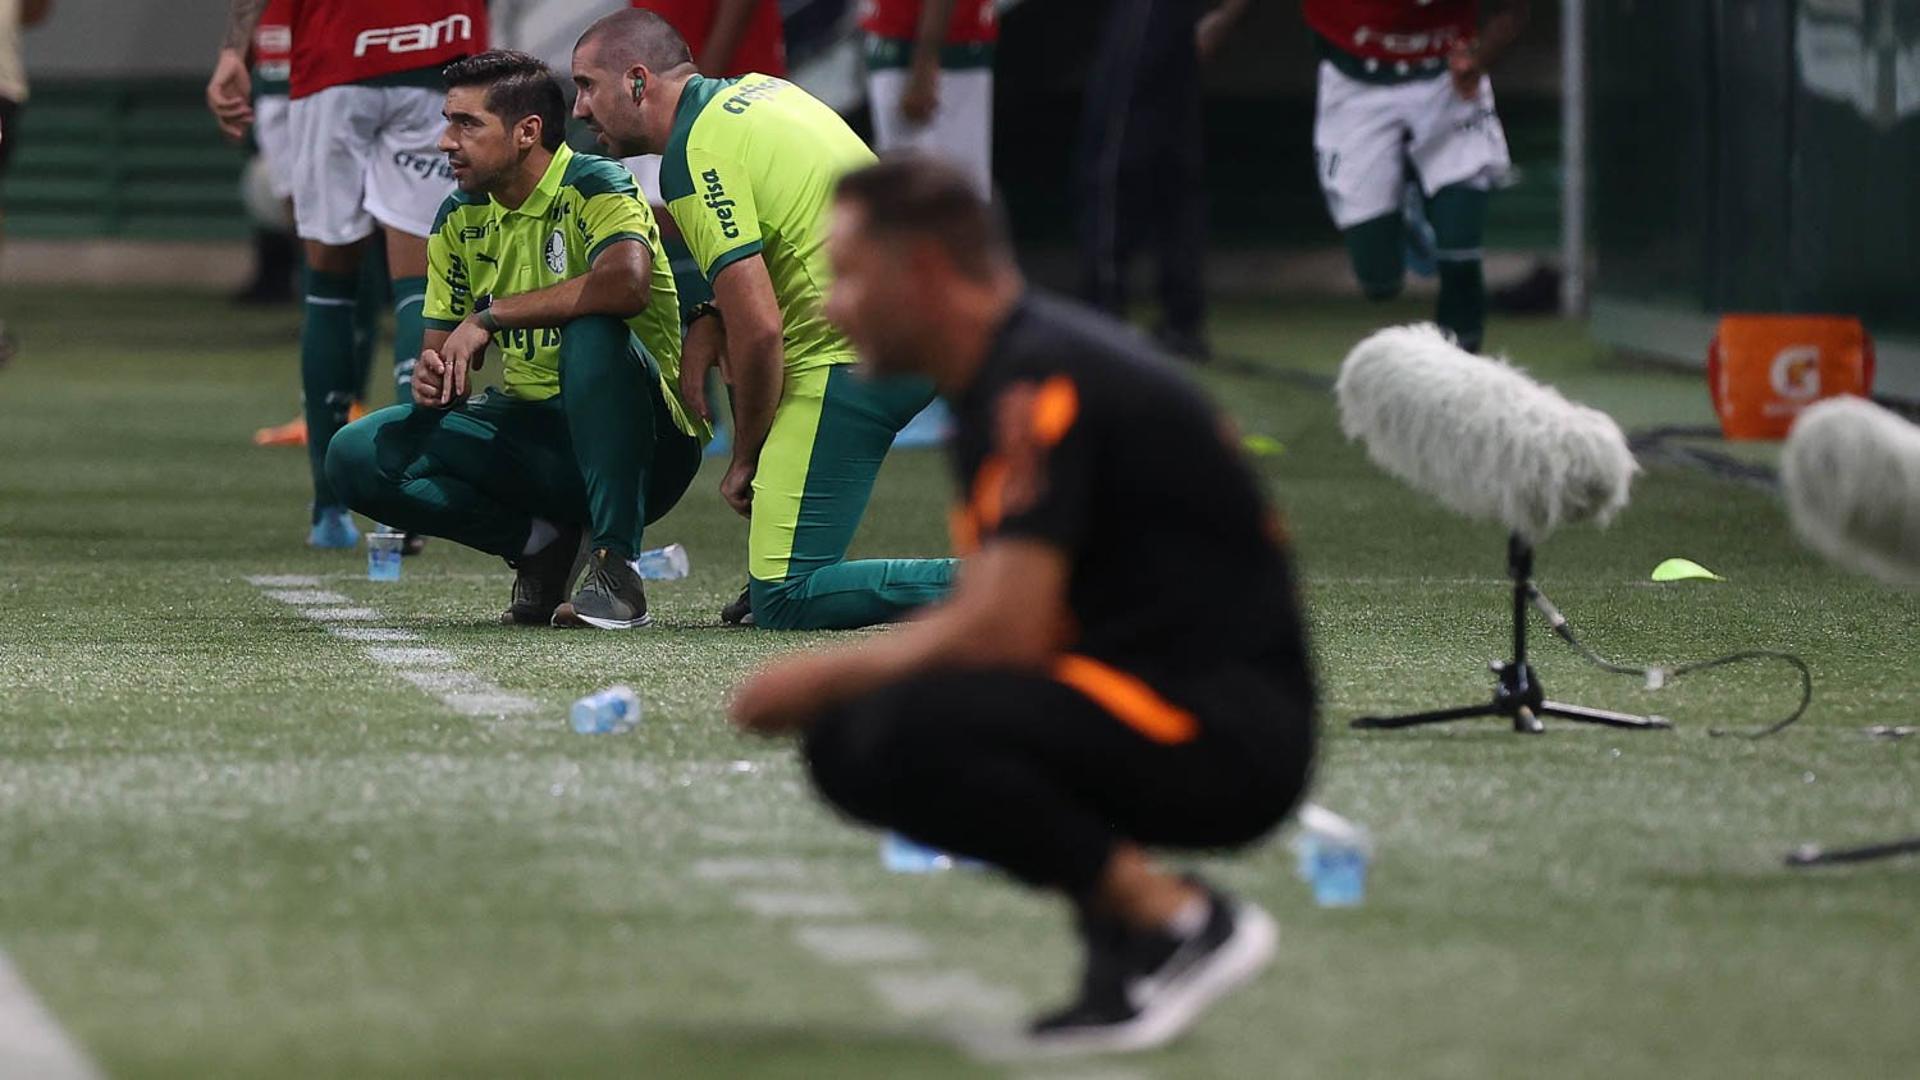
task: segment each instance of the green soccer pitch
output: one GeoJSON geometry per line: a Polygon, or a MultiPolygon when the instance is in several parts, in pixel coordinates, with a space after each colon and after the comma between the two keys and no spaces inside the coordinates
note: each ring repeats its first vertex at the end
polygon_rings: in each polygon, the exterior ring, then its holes
{"type": "MultiPolygon", "coordinates": [[[[1785,667],[1732,667],[1654,692],[1589,667],[1540,634],[1536,664],[1557,698],[1673,716],[1675,732],[1631,733],[1553,725],[1545,737],[1516,737],[1497,720],[1366,736],[1344,730],[1353,714],[1479,701],[1507,634],[1501,533],[1459,520],[1377,472],[1341,437],[1328,393],[1272,370],[1331,372],[1349,345],[1384,318],[1417,319],[1416,306],[1236,305],[1219,312],[1218,347],[1254,362],[1204,376],[1244,431],[1277,439],[1285,451],[1257,461],[1292,522],[1325,696],[1325,748],[1315,798],[1373,828],[1380,851],[1364,908],[1316,909],[1282,842],[1200,866],[1273,911],[1283,926],[1277,964],[1170,1050],[1122,1062],[1011,1064],[984,1061],[956,1036],[1065,996],[1076,962],[1060,908],[976,872],[895,877],[879,866],[876,836],[847,827],[813,802],[789,746],[737,737],[722,720],[726,687],[759,659],[833,638],[720,629],[715,613],[743,581],[744,529],[717,498],[714,462],[649,541],[687,546],[694,575],[651,588],[656,628],[627,634],[499,628],[510,576],[498,561],[436,542],[392,585],[366,581],[364,554],[304,550],[306,468],[300,452],[248,446],[251,429],[291,416],[297,399],[295,313],[236,312],[206,294],[9,289],[7,311],[25,346],[0,388],[0,948],[79,1045],[113,1076],[1172,1077],[1851,1077],[1908,1075],[1920,1053],[1913,1001],[1920,986],[1920,859],[1813,872],[1782,869],[1781,855],[1803,840],[1862,841],[1920,831],[1920,739],[1876,740],[1864,728],[1920,720],[1920,601],[1828,568],[1796,544],[1771,496],[1700,472],[1653,466],[1612,528],[1567,530],[1540,548],[1540,581],[1593,645],[1614,658],[1672,662],[1760,646],[1800,652],[1816,672],[1817,698],[1803,723],[1768,741],[1709,738],[1707,727],[1762,724],[1792,708],[1797,683],[1785,667]],[[449,666],[533,707],[505,718],[466,716],[398,671],[422,663],[449,666]],[[626,736],[575,736],[565,718],[574,697],[617,681],[640,689],[646,722],[626,736]],[[403,631],[387,644],[346,641],[250,576],[317,577],[294,585],[373,612],[335,625],[403,631]],[[1653,586],[1652,566],[1676,554],[1704,562],[1727,581],[1653,586]]],[[[1708,421],[1700,378],[1610,360],[1566,322],[1495,320],[1489,340],[1572,397],[1611,411],[1627,428],[1708,421]]],[[[945,463],[921,450],[890,460],[855,552],[944,553],[945,463]]],[[[1142,552],[1141,574],[1182,553],[1142,552]]]]}

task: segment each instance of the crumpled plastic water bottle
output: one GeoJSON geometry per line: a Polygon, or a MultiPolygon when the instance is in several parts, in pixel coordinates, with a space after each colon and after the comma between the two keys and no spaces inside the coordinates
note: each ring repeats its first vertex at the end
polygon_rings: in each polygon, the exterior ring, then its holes
{"type": "Polygon", "coordinates": [[[646,580],[676,580],[686,578],[690,571],[690,558],[682,545],[675,543],[664,547],[646,550],[631,560],[630,564],[638,575],[646,580]]]}
{"type": "Polygon", "coordinates": [[[1306,803],[1298,815],[1300,829],[1291,842],[1298,859],[1297,875],[1312,886],[1316,902],[1323,907],[1358,907],[1364,900],[1366,878],[1372,853],[1371,838],[1364,827],[1316,804],[1306,803]]]}
{"type": "Polygon", "coordinates": [[[639,722],[641,715],[641,705],[637,692],[624,685],[615,685],[577,700],[571,708],[571,721],[573,729],[579,734],[618,734],[632,730],[639,722]]]}
{"type": "Polygon", "coordinates": [[[889,832],[884,835],[881,844],[881,860],[887,871],[895,873],[935,873],[957,868],[970,869],[983,866],[979,861],[950,854],[941,850],[916,843],[897,833],[889,832]]]}

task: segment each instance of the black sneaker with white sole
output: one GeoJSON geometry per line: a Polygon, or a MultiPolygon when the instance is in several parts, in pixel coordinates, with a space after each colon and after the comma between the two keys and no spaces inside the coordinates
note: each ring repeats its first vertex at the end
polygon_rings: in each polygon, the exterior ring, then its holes
{"type": "Polygon", "coordinates": [[[1253,977],[1271,961],[1277,940],[1277,926],[1265,910],[1209,889],[1209,909],[1204,927],[1190,936],[1131,930],[1108,920],[1087,920],[1080,926],[1089,959],[1079,999],[1059,1011],[1038,1018],[1029,1028],[1032,1047],[1044,1053],[1109,1053],[1139,1051],[1162,1046],[1187,1030],[1211,1003],[1253,977]]]}
{"type": "Polygon", "coordinates": [[[588,557],[584,578],[569,604],[572,617],[594,628],[623,630],[648,626],[650,622],[642,579],[625,558],[604,548],[594,550],[588,557]]]}
{"type": "Polygon", "coordinates": [[[754,618],[751,603],[750,586],[744,588],[736,600],[724,606],[720,614],[723,625],[754,626],[754,618]]]}
{"type": "Polygon", "coordinates": [[[516,571],[510,606],[501,614],[500,621],[508,625],[547,625],[558,607],[567,599],[579,562],[582,529],[576,525],[562,527],[559,536],[538,552],[507,561],[516,571]]]}

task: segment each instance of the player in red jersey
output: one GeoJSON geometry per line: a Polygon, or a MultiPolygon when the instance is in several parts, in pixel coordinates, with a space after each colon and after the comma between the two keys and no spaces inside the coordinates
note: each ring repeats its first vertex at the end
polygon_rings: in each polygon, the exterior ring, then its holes
{"type": "Polygon", "coordinates": [[[1470,350],[1479,350],[1484,336],[1486,301],[1481,252],[1488,193],[1511,170],[1507,146],[1495,109],[1487,68],[1516,41],[1530,14],[1527,0],[1343,0],[1304,0],[1303,10],[1321,54],[1315,135],[1317,167],[1332,218],[1344,233],[1358,279],[1369,298],[1384,299],[1399,295],[1405,274],[1406,228],[1401,199],[1409,176],[1417,182],[1431,228],[1440,284],[1436,321],[1470,350]]]}
{"type": "Polygon", "coordinates": [[[863,0],[860,27],[865,32],[869,88],[876,148],[880,153],[910,148],[943,158],[967,172],[983,197],[991,194],[992,66],[999,28],[994,0],[863,0]]]}
{"type": "Polygon", "coordinates": [[[733,77],[753,73],[783,76],[787,73],[781,17],[777,0],[631,0],[631,6],[660,15],[686,40],[698,70],[714,77],[733,77]]]}
{"type": "MultiPolygon", "coordinates": [[[[355,389],[353,309],[363,244],[378,226],[385,230],[396,315],[395,387],[406,389],[421,342],[427,239],[440,204],[454,187],[450,171],[436,144],[444,126],[439,71],[446,63],[487,49],[488,26],[485,0],[291,0],[290,123],[296,228],[306,247],[307,283],[301,347],[303,386],[314,494],[309,545],[326,548],[353,547],[358,538],[349,513],[329,486],[323,466],[328,443],[346,420],[355,389]]],[[[225,133],[238,138],[255,120],[245,53],[268,0],[229,0],[229,23],[207,97],[225,133]]]]}

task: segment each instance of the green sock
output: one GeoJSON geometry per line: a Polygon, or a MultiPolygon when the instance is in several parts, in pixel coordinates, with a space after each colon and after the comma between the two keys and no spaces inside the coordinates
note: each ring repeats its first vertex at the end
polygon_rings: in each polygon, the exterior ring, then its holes
{"type": "Polygon", "coordinates": [[[1354,270],[1365,295],[1371,300],[1385,300],[1398,296],[1404,288],[1405,264],[1405,249],[1404,218],[1398,209],[1391,213],[1359,223],[1346,229],[1343,234],[1354,270]]]}
{"type": "Polygon", "coordinates": [[[593,548],[605,548],[625,559],[639,550],[644,514],[645,471],[650,467],[655,438],[655,418],[647,380],[658,381],[657,369],[650,370],[644,353],[629,348],[632,338],[626,324],[609,316],[588,316],[567,323],[561,330],[560,394],[575,458],[588,496],[593,548]]]}
{"type": "Polygon", "coordinates": [[[315,520],[321,509],[340,505],[324,473],[326,452],[333,435],[346,423],[354,392],[354,298],[357,286],[355,276],[308,270],[304,274],[304,313],[301,337],[301,366],[305,416],[308,432],[307,446],[314,492],[315,520]]]}
{"type": "Polygon", "coordinates": [[[1462,348],[1476,353],[1483,345],[1487,305],[1482,259],[1482,250],[1488,193],[1468,185],[1453,185],[1436,192],[1428,202],[1428,213],[1435,230],[1440,287],[1435,319],[1441,327],[1453,332],[1462,348]]]}
{"type": "Polygon", "coordinates": [[[424,275],[394,278],[392,284],[395,324],[393,355],[393,373],[396,404],[407,404],[411,399],[410,386],[414,365],[421,350],[424,327],[423,310],[427,283],[424,275]]]}
{"type": "Polygon", "coordinates": [[[360,269],[354,314],[356,375],[354,383],[358,399],[364,403],[369,401],[368,382],[384,313],[389,305],[389,285],[383,255],[379,255],[379,245],[374,245],[366,254],[360,269]]]}

